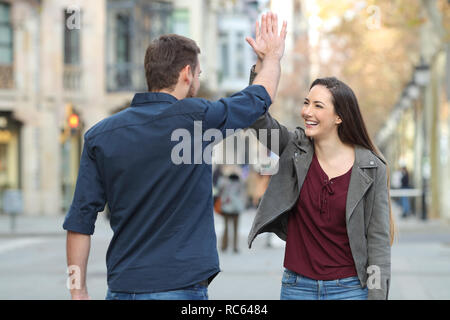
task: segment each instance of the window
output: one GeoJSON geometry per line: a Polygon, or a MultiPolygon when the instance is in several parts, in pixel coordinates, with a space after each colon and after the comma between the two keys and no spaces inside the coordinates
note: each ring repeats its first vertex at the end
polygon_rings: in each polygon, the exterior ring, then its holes
{"type": "Polygon", "coordinates": [[[244,35],[242,32],[238,32],[236,36],[236,74],[238,78],[244,78],[246,75],[245,64],[245,60],[244,35]]]}
{"type": "MultiPolygon", "coordinates": [[[[143,64],[146,50],[152,39],[171,31],[170,24],[172,12],[172,2],[156,1],[128,0],[107,0],[107,37],[106,46],[107,90],[111,92],[120,91],[144,91],[147,89],[143,64]]],[[[183,22],[186,17],[181,13],[180,21],[183,22]]],[[[181,24],[177,28],[184,28],[181,24]]]]}
{"type": "Polygon", "coordinates": [[[221,65],[222,77],[226,78],[230,76],[230,59],[229,54],[228,35],[229,34],[221,32],[223,33],[220,33],[220,41],[219,39],[220,47],[221,65]]]}
{"type": "Polygon", "coordinates": [[[67,22],[74,18],[79,19],[81,14],[72,10],[64,10],[64,63],[67,65],[80,65],[80,29],[73,27],[69,28],[67,22]],[[77,16],[73,15],[79,15],[77,16]]]}
{"type": "Polygon", "coordinates": [[[130,62],[130,49],[131,31],[130,27],[131,21],[129,15],[124,13],[120,13],[116,15],[116,37],[115,50],[116,58],[118,63],[126,63],[130,62]]]}
{"type": "Polygon", "coordinates": [[[129,64],[131,62],[130,45],[132,35],[131,34],[131,21],[130,16],[126,13],[118,13],[115,18],[116,33],[115,31],[116,38],[114,50],[115,52],[116,61],[118,68],[116,75],[116,83],[121,87],[126,87],[130,85],[131,81],[130,75],[131,72],[129,64]]]}
{"type": "Polygon", "coordinates": [[[63,84],[64,89],[68,91],[79,91],[81,86],[81,79],[82,75],[81,68],[81,42],[80,38],[81,20],[81,13],[79,8],[75,7],[69,7],[63,11],[64,23],[64,27],[63,42],[64,46],[63,51],[64,55],[63,84]]]}
{"type": "Polygon", "coordinates": [[[189,21],[189,11],[186,9],[178,9],[174,11],[172,19],[173,19],[172,30],[173,33],[188,37],[190,36],[189,21]]]}
{"type": "Polygon", "coordinates": [[[4,64],[8,65],[12,64],[13,60],[13,44],[12,33],[11,20],[10,5],[7,3],[0,2],[0,64],[4,64]]]}
{"type": "Polygon", "coordinates": [[[128,1],[108,0],[107,28],[107,48],[106,52],[107,68],[107,87],[108,91],[120,91],[133,90],[135,85],[132,77],[134,69],[133,58],[135,51],[134,45],[135,43],[135,37],[139,37],[139,41],[145,41],[146,39],[135,34],[135,28],[134,24],[136,11],[134,1],[128,1]]]}

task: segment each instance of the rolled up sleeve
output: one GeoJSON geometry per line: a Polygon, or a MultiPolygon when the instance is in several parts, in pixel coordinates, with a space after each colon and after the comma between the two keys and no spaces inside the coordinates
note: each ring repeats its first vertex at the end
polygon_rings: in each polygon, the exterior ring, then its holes
{"type": "Polygon", "coordinates": [[[95,159],[95,155],[93,151],[90,147],[88,141],[85,139],[76,186],[73,201],[63,223],[63,229],[70,231],[91,235],[94,233],[95,225],[98,213],[104,210],[106,202],[104,187],[95,159]]]}
{"type": "Polygon", "coordinates": [[[227,129],[240,129],[247,128],[257,120],[261,115],[265,114],[272,103],[271,99],[265,88],[260,85],[252,85],[239,92],[227,98],[223,98],[215,102],[205,101],[206,105],[205,118],[205,129],[210,129],[214,128],[223,131],[227,129]]]}

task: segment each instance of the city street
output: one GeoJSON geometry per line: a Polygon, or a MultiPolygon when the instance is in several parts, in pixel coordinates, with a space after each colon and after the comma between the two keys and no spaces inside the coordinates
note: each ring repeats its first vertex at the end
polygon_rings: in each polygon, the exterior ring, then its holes
{"type": "MultiPolygon", "coordinates": [[[[398,233],[391,252],[390,300],[450,300],[450,27],[450,0],[395,1],[261,0],[106,0],[86,1],[52,0],[26,1],[0,0],[0,300],[70,300],[63,212],[73,209],[66,227],[90,233],[93,214],[107,202],[118,230],[126,230],[114,246],[125,255],[113,253],[114,272],[136,290],[149,279],[175,279],[184,286],[183,275],[208,264],[208,258],[200,259],[198,252],[215,255],[211,219],[205,220],[206,196],[213,186],[216,210],[233,213],[241,212],[246,205],[260,205],[269,212],[292,205],[300,189],[312,213],[311,225],[322,228],[320,212],[333,217],[343,213],[344,191],[354,203],[345,203],[345,216],[363,214],[373,219],[354,223],[352,242],[354,261],[381,237],[382,219],[389,189],[398,233]],[[414,210],[421,211],[406,218],[399,217],[414,210]],[[175,259],[161,259],[165,253],[175,259]]],[[[221,271],[208,287],[209,300],[279,300],[286,244],[274,234],[260,234],[249,249],[246,241],[257,211],[251,208],[239,215],[239,251],[233,252],[233,225],[229,225],[229,251],[220,251],[225,217],[214,215],[221,271]]],[[[98,216],[91,242],[87,273],[87,288],[92,300],[104,300],[107,293],[106,253],[113,235],[105,212],[98,216]]],[[[339,250],[332,244],[343,244],[341,219],[329,220],[334,239],[324,240],[313,231],[313,242],[328,250],[324,253],[313,251],[320,266],[348,264],[348,250],[339,250]]],[[[370,265],[385,264],[386,252],[371,252],[370,265]]],[[[76,261],[81,250],[71,250],[69,260],[76,261]]],[[[302,240],[310,236],[300,230],[302,240]]]]}
{"type": "MultiPolygon", "coordinates": [[[[9,217],[2,215],[0,219],[0,299],[69,299],[69,293],[66,286],[65,232],[61,228],[64,217],[20,217],[16,222],[16,230],[14,234],[9,233],[10,224],[9,217]]],[[[450,299],[450,225],[437,221],[422,222],[412,217],[406,221],[397,219],[400,231],[399,239],[392,249],[392,281],[389,299],[450,299]]],[[[224,253],[220,252],[221,272],[211,284],[209,290],[209,298],[213,300],[223,300],[260,299],[275,300],[279,299],[281,277],[283,268],[284,243],[275,236],[271,236],[271,248],[266,247],[267,241],[267,234],[259,235],[250,251],[245,244],[254,214],[253,210],[242,214],[240,222],[240,254],[234,254],[231,249],[224,253]]],[[[88,268],[88,288],[92,299],[104,299],[107,290],[105,258],[108,242],[112,235],[107,220],[101,214],[97,221],[95,233],[93,237],[88,268]]],[[[219,242],[222,235],[223,225],[221,217],[216,215],[216,229],[219,242]]]]}

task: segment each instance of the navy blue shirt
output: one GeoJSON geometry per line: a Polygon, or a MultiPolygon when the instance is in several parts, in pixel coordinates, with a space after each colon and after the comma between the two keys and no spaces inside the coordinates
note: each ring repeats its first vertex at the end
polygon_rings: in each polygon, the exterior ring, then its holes
{"type": "MultiPolygon", "coordinates": [[[[98,123],[86,132],[74,198],[63,225],[63,229],[90,235],[94,233],[94,227],[98,212],[103,211],[107,202],[111,213],[110,224],[114,234],[109,246],[106,257],[108,276],[108,286],[111,291],[137,293],[149,293],[183,288],[214,277],[220,270],[214,225],[212,191],[212,166],[204,161],[197,165],[193,153],[190,163],[175,164],[173,160],[173,149],[180,145],[181,138],[174,141],[172,134],[178,129],[183,129],[194,137],[195,122],[200,120],[202,133],[215,127],[224,133],[226,129],[248,128],[259,117],[266,112],[272,100],[263,86],[253,85],[230,97],[213,102],[198,98],[178,100],[171,95],[163,93],[137,93],[129,108],[98,123]]],[[[210,142],[201,142],[201,149],[210,151],[210,142]]]]}

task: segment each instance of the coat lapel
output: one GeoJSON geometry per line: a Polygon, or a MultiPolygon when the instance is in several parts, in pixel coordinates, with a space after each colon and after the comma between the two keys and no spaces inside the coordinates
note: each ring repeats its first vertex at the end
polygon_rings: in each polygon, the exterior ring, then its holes
{"type": "Polygon", "coordinates": [[[293,141],[297,148],[294,152],[294,154],[292,158],[297,176],[298,185],[301,189],[301,187],[307,174],[312,161],[313,153],[313,148],[312,144],[308,141],[305,143],[300,144],[298,141],[295,140],[293,141]]]}
{"type": "Polygon", "coordinates": [[[363,169],[370,168],[377,168],[376,163],[372,158],[367,155],[369,151],[358,146],[355,146],[355,163],[352,170],[349,187],[348,190],[346,206],[346,220],[348,224],[350,218],[359,202],[360,202],[370,187],[373,183],[373,179],[366,174],[363,169]]]}
{"type": "MultiPolygon", "coordinates": [[[[357,205],[362,199],[373,183],[373,179],[365,173],[363,169],[372,169],[377,167],[374,157],[370,151],[362,147],[355,145],[355,163],[352,170],[347,196],[346,209],[346,218],[347,224],[354,212],[357,205]]],[[[298,181],[298,186],[302,186],[311,164],[314,151],[312,143],[300,143],[295,140],[293,141],[297,148],[294,152],[293,159],[295,169],[298,181]]]]}

